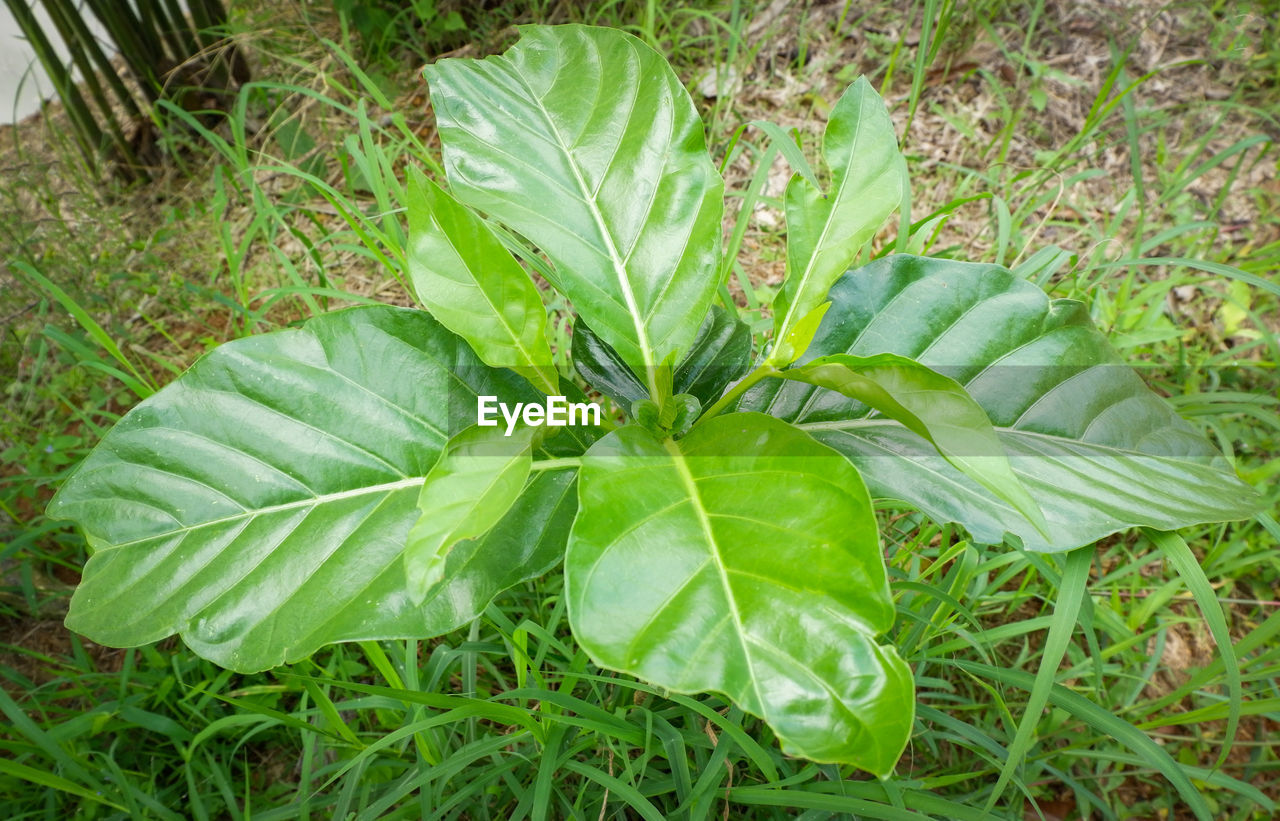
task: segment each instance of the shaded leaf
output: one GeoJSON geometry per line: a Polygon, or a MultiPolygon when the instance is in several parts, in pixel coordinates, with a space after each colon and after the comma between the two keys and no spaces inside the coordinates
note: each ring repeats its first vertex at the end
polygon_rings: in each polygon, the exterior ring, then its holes
{"type": "Polygon", "coordinates": [[[633,403],[641,400],[650,401],[648,389],[614,350],[602,340],[579,318],[574,325],[571,340],[571,353],[576,370],[589,385],[625,408],[630,408],[633,403]]]}
{"type": "Polygon", "coordinates": [[[1047,540],[1007,505],[942,459],[926,441],[896,422],[871,416],[871,408],[833,391],[770,379],[745,394],[739,409],[764,411],[794,422],[856,463],[875,497],[904,500],[937,520],[962,523],[979,542],[999,543],[1007,533],[1030,549],[1058,551],[1089,544],[1104,536],[1139,524],[1164,529],[1249,516],[1259,507],[1259,495],[1237,479],[1211,444],[1149,389],[1109,346],[1078,301],[1049,299],[1038,288],[999,266],[895,255],[847,273],[830,291],[832,304],[806,357],[843,353],[866,357],[889,352],[909,357],[958,381],[988,414],[1016,474],[1045,515],[1052,538],[1047,540]]]}
{"type": "MultiPolygon", "coordinates": [[[[677,394],[684,393],[693,395],[705,406],[719,397],[730,383],[744,376],[749,368],[752,343],[750,328],[733,314],[718,306],[712,306],[687,353],[676,367],[672,376],[672,391],[677,394]]],[[[581,320],[574,325],[572,356],[577,370],[587,382],[625,408],[649,397],[648,391],[617,354],[581,320]]]]}
{"type": "Polygon", "coordinates": [[[743,377],[749,369],[752,349],[752,336],[749,326],[735,314],[717,305],[713,305],[709,314],[703,321],[692,345],[676,369],[673,379],[673,392],[693,395],[704,405],[709,405],[719,398],[729,384],[743,377]]]}

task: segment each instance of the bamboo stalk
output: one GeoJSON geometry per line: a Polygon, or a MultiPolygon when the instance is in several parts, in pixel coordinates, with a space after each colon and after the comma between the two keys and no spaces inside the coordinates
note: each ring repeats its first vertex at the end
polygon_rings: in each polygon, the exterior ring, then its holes
{"type": "Polygon", "coordinates": [[[179,0],[164,0],[163,7],[172,26],[176,37],[181,40],[183,47],[181,54],[188,58],[200,54],[203,48],[198,39],[194,20],[183,9],[179,0]]]}
{"type": "Polygon", "coordinates": [[[219,45],[218,28],[226,25],[226,11],[221,0],[190,0],[190,17],[177,0],[82,0],[86,13],[75,0],[41,0],[53,27],[70,52],[70,63],[62,62],[31,7],[35,0],[4,0],[66,107],[75,139],[92,170],[98,168],[100,151],[112,145],[123,162],[121,169],[135,176],[146,176],[133,142],[127,136],[120,113],[146,123],[146,109],[165,96],[165,82],[182,89],[198,83],[219,90],[229,89],[235,81],[248,82],[248,67],[233,43],[219,45]],[[117,73],[110,58],[87,25],[84,15],[91,12],[105,29],[140,88],[144,100],[139,100],[117,73]],[[202,73],[182,73],[162,78],[194,57],[209,69],[202,73]],[[88,98],[74,82],[70,64],[82,74],[88,98]]]}
{"type": "Polygon", "coordinates": [[[7,5],[51,80],[71,119],[75,136],[85,158],[91,168],[97,169],[97,153],[103,142],[103,134],[92,116],[84,99],[76,87],[66,66],[61,62],[30,8],[23,0],[5,0],[7,5]]]}
{"type": "Polygon", "coordinates": [[[188,5],[193,27],[203,49],[209,49],[215,47],[218,41],[216,34],[211,31],[215,25],[213,18],[208,14],[208,10],[203,3],[198,0],[189,0],[188,5]]]}
{"type": "Polygon", "coordinates": [[[229,66],[231,75],[237,83],[242,84],[251,81],[251,73],[242,52],[227,36],[227,12],[223,0],[188,0],[193,16],[193,20],[197,20],[200,29],[212,36],[214,44],[226,41],[226,45],[221,50],[229,66]]]}
{"type": "Polygon", "coordinates": [[[161,65],[163,55],[152,38],[148,38],[140,20],[135,16],[129,4],[112,0],[85,0],[86,4],[94,15],[102,24],[117,47],[148,102],[153,104],[160,94],[160,83],[156,68],[161,65]]]}
{"type": "MultiPolygon", "coordinates": [[[[143,27],[157,36],[162,44],[162,52],[165,57],[165,64],[169,71],[184,61],[187,55],[181,41],[175,33],[173,25],[168,19],[162,3],[157,0],[136,0],[143,27]]],[[[166,84],[170,81],[164,78],[166,84]]]]}
{"type": "Polygon", "coordinates": [[[98,39],[89,29],[82,15],[77,9],[76,13],[70,14],[67,21],[102,75],[129,116],[141,118],[143,114],[134,95],[126,86],[115,69],[110,59],[99,44],[98,39]]]}
{"type": "Polygon", "coordinates": [[[67,47],[73,61],[83,78],[83,83],[98,108],[98,116],[93,119],[100,128],[105,124],[110,140],[124,161],[131,167],[136,168],[140,165],[125,135],[116,113],[108,99],[89,55],[89,50],[97,47],[90,36],[90,42],[86,43],[80,34],[90,35],[86,28],[82,33],[74,27],[69,18],[77,16],[74,8],[70,7],[68,0],[42,0],[42,4],[59,35],[67,47]]]}

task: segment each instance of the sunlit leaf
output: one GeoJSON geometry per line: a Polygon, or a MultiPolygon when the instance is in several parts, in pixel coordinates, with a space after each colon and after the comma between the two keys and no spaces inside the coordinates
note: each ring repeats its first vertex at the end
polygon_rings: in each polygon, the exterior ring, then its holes
{"type": "Polygon", "coordinates": [[[882,775],[891,770],[906,742],[913,718],[912,675],[894,651],[873,639],[892,625],[893,613],[870,500],[855,470],[835,453],[782,422],[759,414],[731,414],[713,418],[679,441],[659,441],[637,426],[623,428],[598,441],[582,459],[580,505],[565,561],[570,617],[576,638],[600,665],[634,674],[679,692],[717,690],[768,722],[789,752],[817,760],[847,762],[882,775]]]}
{"type": "MultiPolygon", "coordinates": [[[[825,192],[798,174],[791,179],[785,194],[785,213],[787,225],[787,275],[773,306],[776,340],[785,340],[798,323],[825,300],[827,292],[901,201],[905,181],[895,132],[883,101],[863,76],[850,86],[831,111],[823,140],[822,153],[831,178],[825,192]]],[[[788,363],[774,360],[777,366],[788,363]]]]}
{"type": "Polygon", "coordinates": [[[446,59],[426,67],[447,171],[455,196],[521,233],[539,247],[555,265],[559,282],[583,319],[643,380],[657,399],[651,371],[690,343],[707,311],[715,287],[720,245],[723,184],[707,153],[701,121],[688,94],[665,60],[639,39],[613,30],[570,25],[521,28],[521,40],[504,54],[483,60],[446,59]]]}
{"type": "Polygon", "coordinates": [[[415,169],[407,189],[410,236],[406,263],[414,289],[423,305],[447,328],[466,339],[486,365],[515,369],[546,394],[558,394],[558,380],[546,334],[546,315],[536,286],[489,227],[479,218],[415,169]]]}
{"type": "Polygon", "coordinates": [[[513,401],[533,401],[539,395],[518,376],[484,366],[465,343],[420,311],[372,306],[323,315],[301,327],[230,342],[198,361],[189,372],[129,412],[65,483],[49,507],[50,516],[76,519],[95,550],[71,602],[67,626],[102,644],[134,647],[178,632],[197,653],[235,670],[254,671],[296,660],[333,641],[436,635],[475,617],[498,591],[540,572],[558,558],[574,508],[572,471],[545,472],[532,480],[510,512],[484,539],[459,545],[449,554],[445,572],[450,581],[435,587],[423,607],[415,607],[408,596],[403,557],[406,536],[420,514],[416,504],[424,479],[451,433],[474,423],[477,390],[513,401]]]}

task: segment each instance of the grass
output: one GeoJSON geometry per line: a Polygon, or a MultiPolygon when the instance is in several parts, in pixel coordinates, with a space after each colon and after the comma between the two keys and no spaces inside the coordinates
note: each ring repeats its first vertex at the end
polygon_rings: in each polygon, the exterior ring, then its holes
{"type": "MultiPolygon", "coordinates": [[[[711,76],[710,95],[697,94],[730,189],[730,242],[745,251],[722,297],[760,321],[772,296],[777,261],[763,251],[776,236],[782,141],[740,124],[767,118],[787,128],[821,114],[857,71],[866,71],[893,106],[913,175],[915,232],[898,242],[939,255],[1013,265],[1055,296],[1084,298],[1123,356],[1217,443],[1243,476],[1267,493],[1272,511],[1245,522],[1108,538],[1093,550],[1052,557],[969,543],[963,531],[885,510],[886,548],[899,618],[891,637],[916,674],[919,721],[895,778],[882,782],[783,755],[767,727],[716,696],[677,696],[593,667],[568,634],[560,581],[555,573],[505,593],[469,629],[433,640],[334,645],[305,662],[257,676],[234,675],[196,657],[174,639],[127,651],[96,647],[65,631],[59,622],[86,551],[80,536],[40,514],[54,485],[122,413],[219,341],[273,329],[343,304],[409,300],[402,283],[402,182],[407,163],[435,170],[438,151],[415,70],[383,41],[374,55],[335,17],[248,6],[232,16],[256,58],[256,77],[217,126],[170,105],[156,112],[175,167],[145,189],[98,184],[79,169],[73,144],[38,153],[39,126],[25,130],[5,161],[1,364],[10,375],[0,427],[3,588],[0,592],[0,803],[7,817],[412,818],[1271,818],[1280,790],[1277,725],[1280,720],[1279,400],[1277,394],[1280,233],[1275,182],[1280,30],[1266,11],[1199,5],[1123,15],[1043,2],[776,8],[744,2],[682,9],[634,3],[528,7],[528,19],[578,19],[628,28],[664,50],[691,85],[711,76]]],[[[468,54],[498,50],[511,42],[509,11],[467,19],[468,54]]],[[[815,132],[799,134],[812,158],[815,132]]]]}

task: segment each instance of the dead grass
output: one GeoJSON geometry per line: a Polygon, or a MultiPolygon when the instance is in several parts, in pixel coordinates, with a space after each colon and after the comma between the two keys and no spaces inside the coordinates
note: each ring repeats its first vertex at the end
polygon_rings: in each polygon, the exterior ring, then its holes
{"type": "MultiPolygon", "coordinates": [[[[1276,22],[1256,13],[1240,12],[1230,52],[1205,31],[1232,25],[1202,6],[1147,3],[1053,4],[1047,4],[1029,55],[1019,48],[1028,13],[1008,4],[989,30],[962,20],[929,73],[908,131],[911,52],[893,74],[886,94],[909,157],[917,218],[956,198],[960,184],[971,194],[981,190],[965,178],[987,178],[1024,201],[1048,196],[1048,202],[1029,211],[1027,225],[1045,224],[1031,240],[1035,246],[1055,244],[1080,254],[1080,267],[1129,255],[1136,225],[1131,218],[1117,230],[1108,225],[1134,187],[1131,148],[1118,115],[1091,134],[1059,171],[1046,166],[1046,157],[1079,135],[1123,44],[1131,44],[1125,75],[1130,82],[1151,72],[1133,94],[1140,115],[1156,123],[1136,139],[1149,208],[1153,210],[1180,162],[1196,165],[1254,135],[1280,136],[1279,112],[1227,103],[1259,60],[1258,44],[1278,35],[1276,22]],[[1068,175],[1088,167],[1102,174],[1066,185],[1068,175]],[[1020,180],[1047,171],[1041,184],[1029,188],[1020,180]]],[[[903,33],[896,8],[879,7],[856,25],[842,24],[843,4],[798,4],[776,14],[751,45],[757,53],[732,104],[734,122],[767,119],[801,130],[811,151],[819,144],[822,117],[855,73],[868,72],[878,87],[888,75],[880,42],[903,38],[909,49],[920,47],[919,22],[903,33]],[[796,65],[796,31],[804,32],[810,62],[796,65]]],[[[1213,248],[1229,261],[1280,238],[1280,222],[1274,218],[1275,158],[1256,149],[1194,178],[1187,184],[1183,220],[1204,219],[1221,224],[1213,248]]],[[[960,207],[942,230],[935,244],[965,258],[990,259],[996,238],[987,201],[960,207]]],[[[781,214],[761,207],[753,220],[758,233],[770,237],[782,227],[781,214]]],[[[780,158],[766,193],[779,197],[790,174],[780,158]]],[[[730,185],[744,183],[751,172],[747,158],[729,173],[730,185]]],[[[759,281],[771,281],[777,274],[765,263],[759,281]]],[[[1278,94],[1274,87],[1257,91],[1259,98],[1278,94]]]]}

